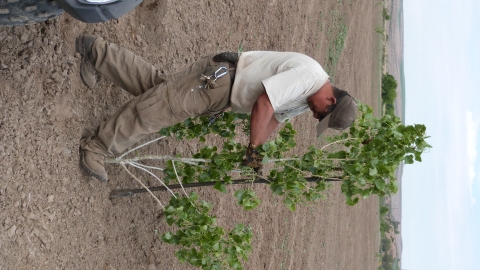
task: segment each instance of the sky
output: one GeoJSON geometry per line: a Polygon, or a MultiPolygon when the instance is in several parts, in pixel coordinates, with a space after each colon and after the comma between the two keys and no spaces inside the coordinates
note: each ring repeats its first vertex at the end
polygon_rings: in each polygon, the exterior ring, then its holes
{"type": "Polygon", "coordinates": [[[471,270],[480,270],[480,71],[480,0],[403,0],[404,23],[405,124],[423,124],[427,126],[428,142],[433,148],[422,156],[422,162],[404,166],[402,181],[402,269],[417,270],[471,270]]]}

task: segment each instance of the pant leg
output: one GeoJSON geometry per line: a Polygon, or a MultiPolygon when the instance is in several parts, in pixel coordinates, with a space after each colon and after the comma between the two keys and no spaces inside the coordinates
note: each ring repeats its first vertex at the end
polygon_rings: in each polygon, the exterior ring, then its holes
{"type": "Polygon", "coordinates": [[[133,95],[137,96],[145,92],[154,86],[164,82],[165,78],[154,66],[148,63],[132,52],[124,48],[108,42],[98,37],[93,44],[92,55],[95,60],[95,69],[101,74],[117,85],[133,95]]]}
{"type": "Polygon", "coordinates": [[[217,86],[213,89],[202,89],[197,87],[206,83],[200,79],[202,74],[209,76],[222,66],[228,67],[228,63],[216,63],[209,56],[200,59],[184,71],[166,77],[164,81],[134,98],[122,107],[109,119],[98,126],[98,136],[106,147],[107,152],[111,154],[119,154],[149,134],[158,132],[163,128],[179,123],[189,118],[201,115],[210,115],[220,112],[229,104],[231,85],[229,73],[216,80],[217,86]]]}

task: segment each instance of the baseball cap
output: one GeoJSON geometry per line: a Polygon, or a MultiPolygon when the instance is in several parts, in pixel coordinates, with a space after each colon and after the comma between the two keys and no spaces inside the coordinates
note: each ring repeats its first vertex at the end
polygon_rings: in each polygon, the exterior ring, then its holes
{"type": "Polygon", "coordinates": [[[358,106],[355,100],[348,94],[338,100],[329,110],[330,112],[324,118],[319,120],[319,123],[317,127],[317,136],[320,136],[328,128],[339,130],[343,130],[349,127],[354,121],[356,117],[358,110],[358,106]]]}

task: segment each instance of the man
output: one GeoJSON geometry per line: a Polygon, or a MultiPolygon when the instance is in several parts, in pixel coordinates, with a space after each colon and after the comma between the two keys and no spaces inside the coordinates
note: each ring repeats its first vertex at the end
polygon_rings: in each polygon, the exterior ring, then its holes
{"type": "Polygon", "coordinates": [[[87,87],[92,88],[96,85],[96,71],[136,97],[125,104],[108,120],[100,124],[96,135],[80,141],[80,160],[83,168],[101,181],[107,181],[108,177],[104,167],[106,155],[119,154],[148,135],[192,117],[217,114],[231,106],[233,112],[244,113],[251,113],[250,132],[250,142],[243,164],[258,170],[261,166],[261,158],[256,148],[266,142],[279,123],[309,110],[313,111],[313,117],[320,121],[317,131],[319,135],[328,128],[343,129],[349,127],[354,120],[358,109],[354,99],[345,91],[338,89],[331,84],[328,76],[319,64],[311,58],[300,53],[255,51],[240,53],[222,53],[201,58],[185,70],[171,75],[162,75],[157,69],[129,51],[114,44],[110,44],[101,38],[89,35],[80,35],[76,41],[76,49],[82,56],[80,71],[81,79],[87,87]]]}

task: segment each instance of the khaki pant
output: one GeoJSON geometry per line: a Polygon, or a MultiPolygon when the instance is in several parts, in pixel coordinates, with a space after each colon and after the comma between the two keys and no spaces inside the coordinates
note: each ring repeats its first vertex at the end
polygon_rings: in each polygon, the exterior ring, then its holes
{"type": "Polygon", "coordinates": [[[157,132],[164,128],[178,123],[192,117],[214,114],[220,112],[229,104],[231,85],[229,73],[216,80],[216,87],[212,89],[203,89],[197,87],[206,83],[200,79],[202,74],[209,76],[213,74],[221,67],[229,67],[228,62],[216,62],[212,60],[213,55],[201,58],[185,70],[171,75],[163,75],[153,66],[126,49],[107,42],[99,38],[94,42],[92,52],[95,63],[95,68],[98,72],[123,89],[135,96],[132,100],[125,104],[108,120],[100,124],[97,136],[103,143],[108,154],[119,154],[149,134],[157,132]]]}

